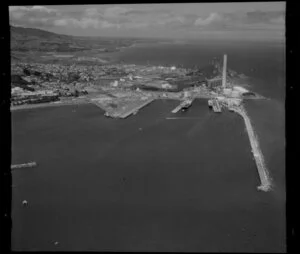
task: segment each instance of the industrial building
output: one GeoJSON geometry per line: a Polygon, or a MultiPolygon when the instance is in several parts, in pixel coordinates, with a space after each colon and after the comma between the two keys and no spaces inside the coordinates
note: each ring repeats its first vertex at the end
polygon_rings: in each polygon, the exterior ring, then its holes
{"type": "Polygon", "coordinates": [[[227,82],[226,78],[227,74],[226,76],[227,72],[227,56],[225,53],[223,63],[223,68],[222,83],[222,87],[225,88],[226,88],[226,80],[227,82]]]}
{"type": "Polygon", "coordinates": [[[211,89],[216,89],[214,88],[222,87],[224,90],[227,86],[227,56],[225,53],[223,61],[223,65],[222,76],[218,76],[210,79],[205,80],[207,81],[207,87],[211,89]]]}
{"type": "Polygon", "coordinates": [[[211,89],[218,88],[216,87],[221,87],[222,85],[222,77],[218,77],[214,78],[205,80],[207,81],[207,87],[211,89]]]}

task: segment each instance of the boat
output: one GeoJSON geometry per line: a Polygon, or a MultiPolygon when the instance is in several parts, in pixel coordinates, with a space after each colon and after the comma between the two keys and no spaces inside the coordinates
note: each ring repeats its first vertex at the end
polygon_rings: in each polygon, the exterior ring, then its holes
{"type": "Polygon", "coordinates": [[[107,112],[106,112],[103,114],[107,117],[111,117],[111,115],[107,112]]]}
{"type": "Polygon", "coordinates": [[[181,108],[183,112],[184,111],[187,110],[191,105],[192,104],[192,100],[188,99],[190,100],[185,100],[182,104],[181,108]]]}

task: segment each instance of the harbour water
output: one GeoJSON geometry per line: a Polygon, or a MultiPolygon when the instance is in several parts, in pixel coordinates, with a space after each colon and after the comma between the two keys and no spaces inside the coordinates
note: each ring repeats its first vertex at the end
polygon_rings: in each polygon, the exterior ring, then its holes
{"type": "MultiPolygon", "coordinates": [[[[12,217],[13,221],[12,242],[13,250],[39,250],[154,251],[164,251],[281,252],[285,252],[285,179],[284,96],[283,69],[271,75],[264,77],[257,72],[253,77],[260,81],[250,85],[255,92],[262,92],[272,100],[264,101],[246,101],[246,107],[259,140],[269,170],[274,183],[274,190],[268,193],[258,192],[256,186],[260,183],[242,117],[230,112],[214,113],[208,109],[206,99],[195,100],[187,112],[175,114],[170,113],[179,102],[167,100],[156,101],[126,120],[105,118],[101,109],[93,105],[74,105],[12,112],[13,140],[13,165],[33,160],[38,162],[38,167],[13,172],[13,200],[12,217]],[[29,203],[25,209],[21,203],[25,198],[29,203]],[[187,119],[165,119],[174,116],[182,117],[187,119]]],[[[185,54],[177,50],[165,54],[179,54],[176,60],[193,59],[199,54],[198,61],[205,61],[208,56],[197,51],[192,56],[188,48],[185,54]]],[[[227,50],[229,67],[239,60],[227,50]]],[[[245,68],[239,70],[248,75],[247,70],[253,67],[250,60],[245,68]]],[[[271,65],[263,65],[266,74],[271,74],[271,65]]],[[[152,48],[152,62],[159,57],[152,48]]],[[[161,55],[160,59],[168,59],[170,64],[175,60],[161,55]]],[[[252,63],[263,61],[259,55],[252,63]]],[[[278,60],[281,51],[273,56],[278,60]]],[[[140,50],[141,46],[127,50],[140,50]]],[[[273,61],[266,57],[266,62],[273,61]]]]}

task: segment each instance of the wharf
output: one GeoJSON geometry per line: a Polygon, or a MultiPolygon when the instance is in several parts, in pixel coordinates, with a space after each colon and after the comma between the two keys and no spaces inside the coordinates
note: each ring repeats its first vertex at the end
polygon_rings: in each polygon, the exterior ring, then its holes
{"type": "Polygon", "coordinates": [[[187,99],[189,100],[185,100],[180,103],[176,108],[171,111],[172,113],[176,113],[180,110],[184,108],[190,107],[194,99],[187,99]]]}
{"type": "Polygon", "coordinates": [[[139,100],[135,101],[121,109],[122,110],[118,109],[114,112],[110,112],[105,115],[115,118],[126,118],[132,114],[136,114],[140,109],[151,103],[154,99],[153,98],[149,98],[145,100],[139,100]]]}
{"type": "Polygon", "coordinates": [[[37,166],[37,163],[35,162],[31,162],[27,163],[19,164],[11,165],[11,169],[13,170],[14,169],[26,168],[33,167],[37,166]]]}
{"type": "Polygon", "coordinates": [[[100,102],[96,100],[91,100],[91,103],[98,107],[104,111],[108,110],[105,108],[107,107],[104,107],[103,103],[100,102]]]}
{"type": "Polygon", "coordinates": [[[228,106],[228,110],[234,112],[235,111],[233,106],[228,106]]]}
{"type": "Polygon", "coordinates": [[[212,100],[212,107],[214,112],[220,113],[221,111],[221,107],[218,101],[216,100],[212,100]]]}
{"type": "Polygon", "coordinates": [[[193,94],[193,98],[204,99],[211,99],[215,97],[215,96],[207,94],[193,94]]]}
{"type": "Polygon", "coordinates": [[[246,128],[249,138],[252,150],[253,155],[255,160],[261,183],[261,185],[257,187],[258,189],[259,190],[266,191],[270,190],[271,186],[270,178],[269,177],[267,168],[266,168],[263,155],[259,145],[259,142],[255,135],[252,125],[246,111],[243,106],[238,107],[240,108],[234,107],[232,107],[232,110],[241,115],[243,118],[245,122],[246,128]]]}
{"type": "Polygon", "coordinates": [[[267,100],[269,99],[260,95],[255,95],[257,96],[243,96],[242,98],[245,100],[267,100]]]}

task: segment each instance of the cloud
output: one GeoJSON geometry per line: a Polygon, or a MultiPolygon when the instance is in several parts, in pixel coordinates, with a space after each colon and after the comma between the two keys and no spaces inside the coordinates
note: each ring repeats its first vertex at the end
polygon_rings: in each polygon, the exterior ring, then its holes
{"type": "Polygon", "coordinates": [[[127,16],[134,15],[132,16],[144,15],[149,13],[149,10],[128,10],[127,12],[123,13],[123,15],[127,16]]]}
{"type": "Polygon", "coordinates": [[[71,18],[55,20],[54,23],[55,26],[65,27],[67,26],[83,28],[83,29],[91,27],[92,28],[98,29],[101,28],[110,28],[114,27],[117,28],[121,27],[117,24],[110,23],[104,20],[99,20],[99,19],[84,17],[86,18],[78,19],[71,18]]]}
{"type": "Polygon", "coordinates": [[[132,24],[137,24],[130,27],[134,28],[147,27],[158,28],[158,29],[162,28],[166,28],[175,27],[185,22],[185,18],[183,15],[179,15],[175,14],[171,11],[163,8],[152,8],[148,7],[147,9],[131,10],[123,14],[123,16],[128,18],[128,22],[132,24]]]}
{"type": "Polygon", "coordinates": [[[172,14],[174,13],[170,10],[165,8],[162,8],[160,5],[159,8],[157,6],[153,7],[144,7],[143,5],[142,9],[133,9],[129,10],[125,13],[122,15],[129,16],[133,16],[138,17],[136,16],[153,15],[165,15],[172,14]]]}
{"type": "Polygon", "coordinates": [[[110,23],[108,21],[105,21],[101,22],[101,27],[104,28],[118,28],[118,29],[122,26],[120,24],[110,23]]]}
{"type": "Polygon", "coordinates": [[[194,23],[194,26],[203,30],[213,30],[226,31],[233,30],[231,31],[240,30],[273,30],[282,30],[282,24],[284,24],[283,12],[279,11],[265,12],[257,10],[245,12],[239,11],[231,13],[211,13],[208,17],[204,19],[201,17],[197,18],[194,23]]]}
{"type": "Polygon", "coordinates": [[[214,22],[217,22],[222,21],[222,17],[217,13],[211,13],[206,19],[200,18],[197,19],[194,24],[196,25],[194,26],[206,26],[214,22]]]}
{"type": "Polygon", "coordinates": [[[104,17],[109,18],[117,18],[124,14],[128,13],[127,12],[132,10],[131,8],[127,8],[119,6],[113,6],[115,7],[110,7],[106,9],[105,10],[103,14],[104,17]]]}
{"type": "Polygon", "coordinates": [[[53,22],[57,26],[68,26],[86,28],[91,27],[97,29],[122,28],[120,27],[129,28],[136,28],[145,27],[145,24],[139,23],[141,24],[136,24],[129,19],[124,14],[132,9],[116,6],[113,7],[103,8],[88,8],[82,11],[80,16],[76,13],[77,18],[72,18],[72,14],[68,19],[64,19],[53,22]]]}
{"type": "Polygon", "coordinates": [[[24,17],[25,14],[23,12],[17,11],[15,11],[10,14],[10,19],[19,20],[23,17],[24,17]]]}
{"type": "Polygon", "coordinates": [[[68,24],[70,20],[66,19],[59,19],[54,21],[54,25],[59,26],[64,26],[68,25],[68,24]]]}
{"type": "Polygon", "coordinates": [[[42,6],[34,6],[30,7],[22,6],[9,6],[9,12],[21,11],[30,12],[37,12],[35,11],[42,12],[48,12],[46,13],[56,12],[56,10],[46,7],[42,6]]]}
{"type": "Polygon", "coordinates": [[[16,24],[28,26],[44,27],[48,27],[53,26],[53,24],[54,20],[58,18],[60,15],[58,11],[54,9],[42,6],[33,6],[29,7],[21,6],[9,6],[10,21],[16,24]]]}
{"type": "Polygon", "coordinates": [[[48,12],[46,13],[56,12],[56,10],[42,6],[34,6],[30,9],[32,10],[35,11],[48,12]]]}
{"type": "Polygon", "coordinates": [[[30,7],[18,6],[14,6],[9,8],[10,14],[10,18],[11,22],[17,25],[21,24],[27,26],[42,27],[68,27],[68,26],[81,28],[83,29],[91,27],[96,29],[100,28],[104,28],[119,27],[119,24],[114,24],[110,22],[103,19],[103,14],[95,8],[87,8],[78,12],[67,12],[63,13],[58,10],[42,6],[34,6],[30,7]]]}
{"type": "Polygon", "coordinates": [[[151,33],[163,33],[184,34],[188,31],[195,31],[195,34],[208,32],[212,35],[214,32],[245,31],[270,31],[277,32],[284,31],[284,10],[274,9],[267,11],[268,9],[243,8],[239,7],[234,9],[230,8],[215,8],[215,5],[198,5],[191,5],[187,4],[177,5],[168,4],[150,5],[135,5],[121,5],[73,6],[13,6],[9,7],[10,18],[10,22],[16,25],[44,28],[58,29],[63,32],[69,29],[80,32],[84,30],[88,33],[96,32],[93,29],[97,29],[102,32],[110,31],[118,33],[122,32],[126,33],[143,31],[147,35],[151,33]],[[88,32],[89,27],[92,29],[88,32]]]}
{"type": "Polygon", "coordinates": [[[87,16],[92,17],[99,16],[100,14],[96,8],[88,8],[84,11],[84,15],[87,16]]]}
{"type": "Polygon", "coordinates": [[[270,19],[270,22],[276,24],[281,24],[279,25],[285,24],[285,20],[283,16],[278,16],[280,17],[270,19]]]}
{"type": "Polygon", "coordinates": [[[82,19],[78,21],[77,20],[75,24],[78,24],[81,28],[85,28],[92,27],[98,29],[101,24],[99,23],[101,23],[98,19],[88,18],[84,18],[82,19]]]}
{"type": "Polygon", "coordinates": [[[183,15],[174,14],[171,10],[165,8],[148,6],[137,7],[134,4],[132,7],[116,6],[87,7],[81,6],[78,10],[74,9],[70,11],[40,6],[24,7],[26,6],[15,6],[10,8],[10,19],[12,23],[38,27],[61,27],[61,28],[70,26],[74,28],[88,28],[90,27],[98,29],[120,28],[131,29],[138,29],[148,27],[165,27],[174,28],[181,27],[187,23],[191,23],[190,16],[186,17],[183,15]]]}
{"type": "Polygon", "coordinates": [[[242,12],[232,13],[227,15],[229,20],[230,21],[238,23],[250,24],[261,23],[270,23],[272,19],[276,19],[280,17],[283,17],[284,13],[280,11],[273,11],[269,12],[265,11],[252,11],[250,12],[242,12]]]}
{"type": "Polygon", "coordinates": [[[134,23],[130,22],[132,23],[126,23],[121,26],[128,29],[134,28],[133,29],[145,28],[149,26],[149,24],[145,23],[134,23]]]}

